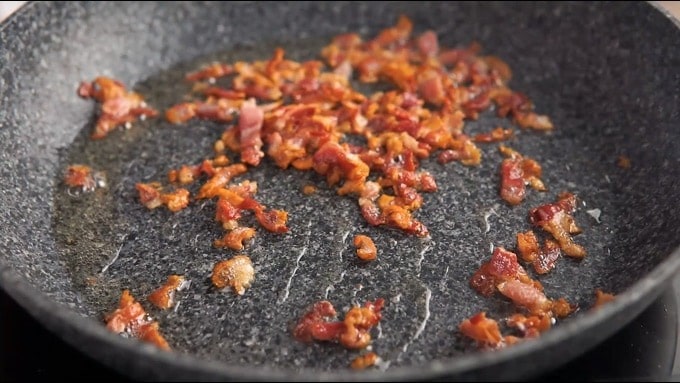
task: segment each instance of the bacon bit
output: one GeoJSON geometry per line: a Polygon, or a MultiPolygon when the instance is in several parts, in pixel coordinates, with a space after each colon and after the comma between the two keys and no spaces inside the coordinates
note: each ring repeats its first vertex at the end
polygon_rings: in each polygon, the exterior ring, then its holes
{"type": "Polygon", "coordinates": [[[499,283],[497,286],[498,290],[504,295],[512,300],[515,305],[526,308],[533,313],[544,312],[551,309],[551,301],[545,296],[543,292],[531,285],[523,283],[517,280],[510,280],[508,281],[499,283]]]}
{"type": "Polygon", "coordinates": [[[211,278],[213,285],[219,289],[223,289],[230,286],[236,294],[243,295],[254,279],[255,271],[249,257],[245,255],[237,255],[230,259],[218,262],[214,267],[211,278]]]}
{"type": "Polygon", "coordinates": [[[215,62],[197,71],[190,73],[186,75],[186,80],[194,82],[195,81],[200,81],[212,79],[215,79],[229,75],[233,73],[233,68],[231,65],[215,62]]]}
{"type": "Polygon", "coordinates": [[[470,281],[471,287],[484,296],[489,296],[493,294],[497,285],[505,281],[518,279],[521,275],[526,274],[524,270],[518,263],[516,254],[506,250],[501,247],[496,247],[490,260],[482,265],[475,273],[470,281]]]}
{"type": "Polygon", "coordinates": [[[538,274],[546,274],[555,267],[555,262],[559,259],[560,253],[560,249],[559,244],[549,239],[545,241],[543,249],[540,253],[539,257],[533,262],[533,266],[535,270],[538,274]]]}
{"type": "Polygon", "coordinates": [[[157,322],[151,320],[143,308],[140,303],[136,302],[128,290],[123,290],[118,307],[113,313],[107,315],[106,320],[108,329],[118,334],[125,333],[149,343],[153,344],[163,350],[170,350],[169,345],[159,332],[159,326],[157,322]]]}
{"type": "Polygon", "coordinates": [[[372,366],[376,364],[379,358],[375,352],[368,352],[368,353],[358,356],[351,362],[351,368],[355,370],[362,370],[372,366]]]}
{"type": "Polygon", "coordinates": [[[170,275],[165,284],[153,292],[148,296],[148,300],[154,305],[160,309],[169,309],[175,305],[175,292],[181,289],[185,282],[185,277],[178,275],[170,275]]]}
{"type": "Polygon", "coordinates": [[[556,262],[560,255],[560,248],[558,244],[551,240],[546,240],[543,249],[540,249],[538,241],[533,231],[530,230],[524,233],[518,233],[517,238],[518,250],[524,261],[532,264],[535,270],[539,274],[545,274],[554,268],[556,262]]]}
{"type": "Polygon", "coordinates": [[[577,234],[581,231],[576,225],[572,214],[576,206],[576,200],[574,195],[570,193],[562,193],[559,197],[557,203],[543,205],[531,210],[529,214],[529,219],[532,224],[539,227],[548,232],[555,238],[564,252],[569,256],[577,258],[583,258],[586,254],[586,250],[572,241],[571,234],[577,234]]]}
{"type": "Polygon", "coordinates": [[[327,301],[321,301],[314,304],[300,320],[293,331],[294,336],[299,342],[310,343],[315,340],[324,341],[331,341],[337,339],[342,331],[344,331],[344,322],[332,322],[338,314],[331,303],[327,301]]]}
{"type": "Polygon", "coordinates": [[[189,191],[183,188],[181,188],[169,193],[165,193],[161,194],[160,198],[162,203],[167,206],[168,210],[172,212],[177,212],[187,207],[189,203],[189,191]]]}
{"type": "Polygon", "coordinates": [[[309,343],[314,340],[321,341],[336,341],[348,349],[362,349],[368,346],[371,340],[370,329],[378,324],[381,318],[381,311],[384,305],[384,300],[380,298],[373,302],[366,302],[363,307],[355,306],[348,311],[343,321],[332,321],[337,314],[332,304],[327,301],[321,301],[314,304],[301,319],[294,329],[293,334],[298,341],[309,343]]]}
{"type": "Polygon", "coordinates": [[[537,260],[540,255],[540,249],[538,241],[533,231],[530,230],[524,233],[517,233],[517,242],[518,250],[523,260],[526,262],[532,263],[537,260]]]}
{"type": "Polygon", "coordinates": [[[214,175],[203,185],[196,196],[197,199],[202,199],[211,198],[219,196],[221,190],[228,185],[232,178],[247,172],[247,167],[243,164],[235,164],[216,170],[214,175]]]}
{"type": "Polygon", "coordinates": [[[596,289],[596,300],[594,305],[593,308],[598,308],[614,300],[615,299],[615,295],[608,293],[604,292],[600,289],[596,289]]]}
{"type": "Polygon", "coordinates": [[[67,169],[66,173],[64,177],[64,182],[68,187],[79,188],[84,192],[91,192],[95,190],[97,186],[102,186],[99,184],[105,184],[105,175],[101,172],[94,172],[89,166],[83,165],[70,165],[67,169]]]}
{"type": "Polygon", "coordinates": [[[482,344],[493,347],[500,345],[503,339],[500,330],[498,323],[494,320],[486,317],[486,312],[480,312],[472,317],[463,321],[459,326],[459,330],[466,336],[482,344]]]}
{"type": "Polygon", "coordinates": [[[189,203],[189,191],[183,188],[177,189],[173,192],[169,193],[161,193],[162,188],[159,182],[153,182],[151,183],[137,183],[136,188],[139,194],[140,202],[146,207],[151,210],[164,205],[172,212],[177,212],[187,207],[189,203]]]}
{"type": "Polygon", "coordinates": [[[92,83],[82,82],[79,87],[77,92],[79,96],[86,99],[92,98],[101,103],[101,111],[90,139],[102,139],[112,130],[121,125],[133,122],[142,116],[149,117],[155,117],[159,113],[154,109],[147,107],[141,95],[134,92],[128,92],[123,84],[116,80],[106,77],[97,77],[92,83]]]}
{"type": "Polygon", "coordinates": [[[365,235],[356,235],[354,239],[354,244],[356,248],[356,253],[359,259],[363,261],[374,261],[377,257],[377,249],[372,239],[365,235]]]}
{"type": "Polygon", "coordinates": [[[313,185],[308,184],[303,187],[302,191],[304,195],[310,195],[316,193],[318,189],[317,188],[317,187],[313,185]]]}
{"type": "Polygon", "coordinates": [[[489,143],[509,140],[514,136],[514,132],[510,129],[504,129],[501,127],[497,127],[492,131],[488,133],[480,133],[475,135],[473,139],[474,142],[483,143],[489,143]]]}
{"type": "Polygon", "coordinates": [[[563,318],[566,317],[576,310],[577,307],[572,305],[567,302],[565,298],[560,298],[552,302],[552,306],[551,310],[554,315],[559,318],[563,318]]]}
{"type": "Polygon", "coordinates": [[[617,161],[616,162],[617,166],[623,169],[629,169],[631,166],[631,160],[628,156],[622,155],[621,155],[617,157],[617,161]]]}
{"type": "Polygon", "coordinates": [[[261,132],[264,116],[263,111],[257,107],[254,100],[249,100],[241,106],[239,121],[238,125],[240,136],[241,161],[250,165],[257,166],[264,154],[261,150],[262,145],[261,132]]]}
{"type": "Polygon", "coordinates": [[[501,181],[500,194],[503,199],[512,205],[517,205],[524,199],[526,192],[526,185],[531,185],[535,190],[542,191],[546,190],[540,178],[542,170],[539,164],[532,159],[524,157],[516,151],[501,145],[499,149],[501,153],[509,158],[504,159],[501,165],[501,181]]]}
{"type": "Polygon", "coordinates": [[[506,322],[511,327],[515,327],[523,333],[523,338],[536,338],[540,336],[540,334],[548,330],[552,327],[552,319],[551,315],[541,314],[527,316],[517,313],[509,317],[506,322]]]}
{"type": "Polygon", "coordinates": [[[137,183],[136,188],[139,194],[139,198],[141,203],[147,208],[151,210],[156,208],[162,205],[161,195],[160,191],[161,185],[155,182],[150,184],[142,183],[137,183]]]}
{"type": "Polygon", "coordinates": [[[254,228],[244,227],[236,227],[228,233],[221,239],[215,241],[214,244],[215,247],[227,247],[231,249],[236,251],[240,251],[244,249],[244,242],[248,241],[255,236],[256,232],[254,228]]]}

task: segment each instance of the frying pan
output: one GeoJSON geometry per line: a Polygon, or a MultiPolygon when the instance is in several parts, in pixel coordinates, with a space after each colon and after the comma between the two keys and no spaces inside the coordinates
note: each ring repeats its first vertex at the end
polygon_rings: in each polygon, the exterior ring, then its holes
{"type": "MultiPolygon", "coordinates": [[[[680,128],[680,31],[668,16],[646,3],[336,3],[164,3],[49,2],[28,4],[0,27],[0,285],[31,314],[82,351],[128,375],[139,379],[365,380],[525,378],[564,363],[597,344],[632,319],[654,299],[680,267],[680,128]],[[498,198],[498,166],[501,160],[495,145],[484,146],[481,167],[423,162],[438,180],[440,191],[427,195],[419,217],[430,227],[431,239],[424,241],[399,232],[366,226],[351,199],[339,197],[315,174],[278,170],[268,161],[247,176],[260,184],[259,199],[269,206],[289,210],[291,233],[281,236],[261,232],[248,250],[257,271],[255,282],[242,298],[210,288],[209,276],[213,264],[234,254],[211,247],[220,234],[211,202],[196,203],[176,214],[143,208],[136,199],[134,183],[161,180],[169,169],[204,158],[225,127],[201,120],[177,127],[158,119],[145,121],[95,142],[88,138],[96,116],[93,105],[76,97],[77,82],[108,74],[132,86],[161,111],[190,91],[182,74],[210,61],[264,59],[279,45],[294,59],[313,59],[333,35],[353,30],[368,36],[394,23],[401,13],[410,16],[418,32],[434,28],[443,46],[462,46],[478,40],[486,53],[504,58],[513,70],[512,88],[530,95],[539,112],[549,114],[557,127],[551,135],[521,131],[509,145],[542,163],[548,193],[532,192],[521,206],[509,207],[498,198]],[[575,216],[584,233],[576,238],[590,253],[581,262],[562,257],[553,272],[539,278],[550,297],[565,297],[580,309],[540,338],[498,351],[480,351],[456,331],[460,321],[482,310],[499,319],[514,310],[502,297],[483,298],[469,288],[468,279],[490,255],[490,245],[514,248],[514,234],[528,229],[528,209],[552,201],[563,189],[576,193],[580,202],[575,216]],[[352,304],[382,297],[388,302],[372,347],[385,361],[380,367],[355,374],[346,367],[356,353],[331,344],[304,345],[291,339],[290,327],[310,303],[326,298],[342,311],[352,304]],[[129,288],[157,320],[175,352],[167,352],[108,332],[101,323],[104,315],[114,309],[123,288],[129,288]],[[107,173],[107,186],[89,195],[71,195],[60,181],[66,165],[82,162],[107,173]],[[193,281],[189,289],[180,293],[178,310],[155,312],[143,298],[175,272],[193,281]],[[355,262],[350,239],[357,233],[370,233],[380,250],[378,261],[365,265],[355,262]],[[596,288],[618,294],[612,303],[591,311],[596,288]],[[308,182],[320,186],[317,195],[303,196],[298,190],[308,182]],[[630,157],[632,166],[625,170],[614,165],[619,155],[630,157]],[[586,211],[600,210],[598,220],[586,211]]],[[[509,123],[486,114],[465,126],[470,133],[509,123]]]]}

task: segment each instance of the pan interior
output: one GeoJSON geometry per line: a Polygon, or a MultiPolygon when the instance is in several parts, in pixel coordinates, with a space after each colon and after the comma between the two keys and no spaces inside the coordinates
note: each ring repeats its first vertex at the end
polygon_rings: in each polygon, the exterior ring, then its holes
{"type": "MultiPolygon", "coordinates": [[[[0,258],[57,301],[99,321],[115,307],[121,290],[128,287],[161,324],[161,330],[175,350],[228,363],[331,370],[344,368],[357,353],[331,344],[304,345],[291,340],[290,327],[310,303],[327,298],[342,312],[354,304],[382,297],[388,302],[372,347],[391,366],[412,366],[473,352],[476,348],[457,335],[457,324],[482,309],[498,319],[514,311],[503,298],[482,298],[469,288],[468,279],[496,246],[514,248],[516,232],[528,230],[528,209],[554,200],[562,190],[573,191],[581,201],[575,217],[584,232],[576,238],[590,253],[582,262],[562,257],[553,273],[539,277],[549,297],[565,297],[582,308],[574,316],[585,315],[593,301],[595,288],[621,293],[666,258],[678,244],[680,146],[677,66],[680,58],[676,29],[657,14],[634,18],[645,4],[620,5],[605,13],[595,4],[540,6],[471,5],[438,3],[425,8],[411,4],[252,4],[239,6],[141,3],[119,6],[94,3],[33,6],[52,34],[33,28],[22,38],[9,39],[1,60],[0,156],[5,166],[1,169],[0,258]],[[182,79],[184,73],[212,60],[265,60],[278,45],[296,59],[318,58],[318,50],[336,33],[353,30],[368,35],[392,23],[401,13],[411,16],[418,31],[436,29],[444,46],[466,45],[474,40],[509,63],[515,74],[510,86],[531,96],[539,112],[549,114],[558,128],[550,135],[520,131],[510,146],[542,163],[548,193],[530,192],[524,204],[511,208],[498,199],[498,168],[501,158],[495,145],[482,146],[484,158],[480,167],[423,162],[438,181],[439,192],[428,194],[418,216],[430,228],[431,240],[420,240],[395,231],[368,227],[351,198],[339,197],[315,174],[279,169],[267,161],[241,178],[258,181],[258,199],[270,207],[288,210],[290,233],[282,236],[261,231],[246,252],[256,268],[255,284],[241,297],[211,289],[209,278],[213,264],[236,254],[211,246],[222,232],[214,219],[214,202],[194,203],[176,215],[162,209],[149,212],[137,201],[134,183],[164,180],[168,170],[211,156],[211,144],[225,127],[201,120],[174,127],[161,118],[148,120],[96,142],[88,139],[95,118],[93,104],[76,98],[76,83],[106,73],[131,85],[160,111],[177,102],[191,90],[182,79]],[[60,182],[63,170],[72,163],[84,163],[107,173],[107,186],[91,194],[71,195],[60,182]],[[157,312],[143,299],[171,274],[184,274],[191,282],[190,288],[179,293],[177,310],[157,312]],[[354,261],[352,238],[361,232],[371,235],[379,249],[379,261],[364,265],[354,261]],[[615,166],[619,154],[632,158],[630,170],[615,166]],[[319,193],[305,197],[300,190],[306,184],[318,185],[319,193]],[[595,208],[601,212],[598,221],[586,212],[595,208]],[[19,55],[21,46],[33,49],[19,55]],[[65,20],[81,20],[77,27],[65,20]],[[306,23],[292,23],[304,16],[306,23]]],[[[487,114],[466,127],[468,133],[484,132],[510,123],[487,114]]],[[[19,17],[7,29],[26,28],[19,17]]]]}

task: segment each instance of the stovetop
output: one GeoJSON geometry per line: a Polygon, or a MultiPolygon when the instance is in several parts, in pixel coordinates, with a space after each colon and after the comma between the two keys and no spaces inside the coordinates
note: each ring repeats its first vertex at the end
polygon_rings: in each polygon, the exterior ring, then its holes
{"type": "MultiPolygon", "coordinates": [[[[680,295],[680,278],[674,286],[661,295],[651,306],[627,326],[599,346],[560,368],[538,377],[536,381],[608,381],[630,380],[677,381],[680,377],[680,363],[676,362],[676,350],[678,346],[678,302],[680,295]]],[[[0,289],[0,381],[49,380],[59,381],[64,380],[123,381],[127,378],[84,355],[42,327],[0,289]]]]}

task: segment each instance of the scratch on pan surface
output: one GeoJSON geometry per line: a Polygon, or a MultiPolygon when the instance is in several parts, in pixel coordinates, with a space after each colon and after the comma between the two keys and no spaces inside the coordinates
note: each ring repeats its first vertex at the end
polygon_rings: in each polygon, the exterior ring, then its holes
{"type": "Polygon", "coordinates": [[[295,266],[289,278],[285,288],[283,297],[277,303],[284,303],[288,298],[292,281],[299,267],[300,261],[307,251],[308,250],[310,235],[311,237],[311,220],[308,225],[308,229],[306,235],[305,244],[303,248],[300,252],[296,260],[295,266]]]}
{"type": "Polygon", "coordinates": [[[434,244],[434,242],[432,241],[428,241],[427,243],[420,252],[420,257],[417,263],[416,269],[417,271],[417,276],[420,277],[422,267],[422,263],[425,257],[426,252],[430,250],[434,244]]]}
{"type": "Polygon", "coordinates": [[[340,275],[338,279],[334,281],[333,282],[332,284],[328,285],[325,291],[325,298],[323,299],[328,299],[329,292],[334,290],[334,285],[338,283],[342,282],[346,273],[346,270],[343,270],[340,275]]]}
{"type": "Polygon", "coordinates": [[[448,274],[449,270],[449,266],[446,266],[445,272],[443,275],[441,280],[440,281],[440,286],[442,289],[445,288],[446,278],[448,274]]]}
{"type": "Polygon", "coordinates": [[[405,343],[402,349],[402,353],[405,353],[412,342],[416,340],[423,332],[431,315],[429,305],[430,307],[430,302],[432,295],[430,288],[426,288],[425,293],[425,308],[424,306],[425,313],[424,317],[415,333],[407,343],[405,343]]]}
{"type": "MultiPolygon", "coordinates": [[[[348,230],[343,234],[341,244],[344,244],[346,240],[350,233],[350,231],[348,230]]],[[[342,248],[338,251],[338,255],[341,262],[342,260],[342,252],[343,254],[342,248]]]]}
{"type": "Polygon", "coordinates": [[[484,231],[485,234],[489,232],[490,230],[490,226],[489,219],[491,215],[499,216],[493,208],[489,208],[484,214],[483,217],[485,226],[484,231]]]}
{"type": "Polygon", "coordinates": [[[119,257],[122,250],[127,240],[129,235],[125,235],[123,242],[118,249],[115,254],[113,258],[102,268],[101,273],[105,273],[111,265],[113,265],[115,262],[119,257]]]}

